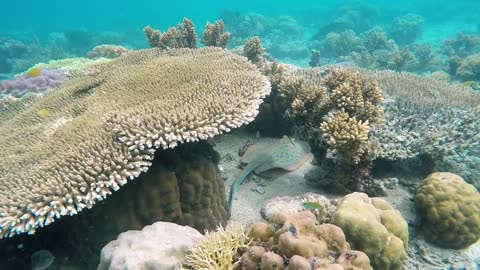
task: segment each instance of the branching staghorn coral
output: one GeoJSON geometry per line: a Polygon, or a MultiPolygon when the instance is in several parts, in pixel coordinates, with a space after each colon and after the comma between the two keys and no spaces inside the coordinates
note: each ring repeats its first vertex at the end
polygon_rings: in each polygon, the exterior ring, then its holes
{"type": "Polygon", "coordinates": [[[204,140],[252,121],[257,114],[259,105],[270,90],[270,84],[257,68],[243,58],[219,48],[210,47],[201,49],[181,49],[165,51],[154,49],[135,51],[106,63],[95,65],[99,72],[93,75],[85,75],[66,81],[62,88],[32,102],[27,108],[7,102],[8,107],[0,107],[0,114],[13,113],[6,121],[0,120],[0,156],[4,157],[0,162],[0,239],[22,233],[34,233],[36,228],[48,225],[64,215],[74,215],[85,208],[89,208],[149,168],[156,148],[172,148],[180,143],[204,140]],[[50,114],[38,114],[46,108],[50,114]]]}
{"type": "Polygon", "coordinates": [[[144,27],[144,33],[151,48],[156,47],[164,49],[169,48],[197,48],[197,36],[195,30],[194,24],[190,19],[184,18],[182,23],[179,23],[176,28],[171,26],[167,31],[168,32],[163,33],[148,26],[144,27]]]}
{"type": "Polygon", "coordinates": [[[183,266],[180,270],[190,269],[195,270],[233,270],[236,265],[236,261],[239,259],[238,255],[249,248],[251,246],[251,242],[248,229],[241,225],[231,223],[224,228],[220,225],[214,233],[206,231],[205,235],[187,255],[183,266]]]}
{"type": "Polygon", "coordinates": [[[230,37],[230,33],[224,31],[224,24],[223,20],[219,20],[212,24],[208,21],[206,25],[203,34],[203,38],[201,42],[206,46],[213,46],[218,47],[225,48],[228,42],[230,37]]]}

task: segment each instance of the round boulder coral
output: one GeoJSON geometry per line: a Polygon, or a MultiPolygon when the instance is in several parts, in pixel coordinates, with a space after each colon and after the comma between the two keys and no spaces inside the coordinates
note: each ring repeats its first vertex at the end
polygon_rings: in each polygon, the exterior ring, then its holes
{"type": "Polygon", "coordinates": [[[345,196],[340,203],[332,219],[332,223],[342,228],[347,240],[352,244],[352,248],[362,251],[368,255],[372,263],[374,269],[400,270],[402,266],[402,262],[406,257],[406,252],[408,245],[408,225],[401,215],[399,211],[394,209],[386,202],[382,199],[378,198],[370,198],[364,193],[359,193],[355,192],[345,196]]]}
{"type": "Polygon", "coordinates": [[[430,175],[421,183],[416,192],[415,203],[418,210],[424,220],[424,227],[427,239],[437,245],[442,247],[458,249],[465,248],[477,241],[480,237],[480,193],[471,185],[467,183],[459,176],[451,173],[438,172],[430,175]]]}

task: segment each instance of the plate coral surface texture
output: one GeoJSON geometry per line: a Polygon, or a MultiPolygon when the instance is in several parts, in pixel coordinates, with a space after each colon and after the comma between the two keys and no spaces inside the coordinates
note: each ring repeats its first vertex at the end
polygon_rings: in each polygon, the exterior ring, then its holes
{"type": "Polygon", "coordinates": [[[5,99],[0,107],[0,238],[26,232],[33,234],[36,228],[47,225],[63,215],[73,215],[84,208],[88,208],[149,168],[155,149],[174,147],[179,143],[206,139],[249,122],[257,115],[259,105],[270,90],[269,82],[247,59],[218,48],[208,47],[201,49],[183,49],[163,51],[156,49],[143,50],[131,53],[107,63],[97,65],[92,68],[90,74],[69,80],[60,87],[42,96],[26,98],[22,100],[5,99]]]}

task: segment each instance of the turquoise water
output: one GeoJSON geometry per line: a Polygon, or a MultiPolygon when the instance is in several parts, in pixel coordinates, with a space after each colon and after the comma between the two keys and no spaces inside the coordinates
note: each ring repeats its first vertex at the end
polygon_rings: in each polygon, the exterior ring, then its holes
{"type": "Polygon", "coordinates": [[[190,18],[199,25],[203,25],[207,20],[212,21],[218,19],[221,12],[226,9],[247,12],[259,13],[265,16],[292,16],[299,21],[306,24],[320,24],[332,18],[332,12],[342,5],[363,3],[379,11],[378,23],[387,22],[395,17],[404,13],[416,13],[425,17],[427,26],[443,25],[444,29],[448,23],[453,28],[457,25],[464,25],[462,29],[445,29],[439,35],[444,37],[459,30],[478,30],[478,19],[479,15],[478,2],[473,0],[451,1],[444,0],[434,1],[309,1],[302,0],[296,1],[276,1],[272,0],[254,1],[226,1],[216,0],[210,1],[206,4],[200,1],[188,0],[177,3],[173,1],[135,1],[133,5],[132,1],[97,1],[93,0],[75,1],[63,1],[55,0],[46,2],[26,0],[27,1],[2,1],[2,11],[0,27],[0,32],[13,33],[28,31],[39,35],[57,31],[62,31],[74,28],[86,28],[91,31],[128,31],[141,29],[148,24],[162,29],[175,24],[184,17],[190,18]]]}

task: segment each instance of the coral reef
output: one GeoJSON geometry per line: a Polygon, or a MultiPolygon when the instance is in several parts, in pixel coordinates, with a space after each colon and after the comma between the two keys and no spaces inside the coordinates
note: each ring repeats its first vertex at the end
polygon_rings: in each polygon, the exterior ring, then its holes
{"type": "Polygon", "coordinates": [[[212,24],[208,21],[206,25],[203,34],[203,39],[200,41],[206,46],[214,46],[224,48],[226,47],[230,37],[230,33],[224,31],[224,23],[221,19],[212,24]]]}
{"type": "Polygon", "coordinates": [[[203,236],[199,231],[187,226],[181,226],[173,223],[163,222],[156,222],[151,225],[145,226],[141,231],[131,230],[121,233],[116,240],[111,241],[102,250],[100,256],[100,263],[96,270],[134,270],[151,268],[158,269],[171,269],[180,266],[186,255],[187,250],[195,246],[196,241],[201,240],[203,236]]]}
{"type": "Polygon", "coordinates": [[[55,87],[60,86],[67,77],[63,70],[48,69],[32,68],[31,71],[35,70],[37,72],[26,72],[25,74],[19,75],[9,80],[4,80],[0,82],[0,96],[4,95],[8,95],[19,98],[29,93],[40,93],[55,87]]]}
{"type": "Polygon", "coordinates": [[[144,27],[144,33],[151,48],[155,47],[163,49],[170,48],[197,48],[197,36],[195,30],[194,24],[190,19],[184,18],[182,23],[179,23],[176,28],[170,27],[166,32],[162,33],[158,30],[153,29],[149,26],[144,27]]]}
{"type": "Polygon", "coordinates": [[[477,158],[480,154],[478,117],[480,108],[480,95],[464,87],[428,77],[424,77],[408,73],[397,73],[386,71],[379,71],[375,72],[363,70],[362,72],[365,76],[378,81],[382,89],[388,97],[384,105],[385,111],[385,121],[372,131],[372,135],[378,142],[376,163],[379,170],[391,169],[406,172],[417,170],[416,175],[421,171],[420,176],[424,177],[434,171],[449,171],[459,174],[474,185],[480,187],[478,180],[480,176],[480,160],[477,158]]]}
{"type": "Polygon", "coordinates": [[[406,253],[408,245],[408,225],[399,212],[391,207],[387,202],[380,198],[369,198],[365,193],[352,193],[344,197],[340,202],[332,219],[332,223],[338,226],[344,231],[346,238],[351,244],[353,248],[361,251],[368,255],[374,269],[398,270],[402,269],[402,263],[406,258],[406,253]]]}
{"type": "Polygon", "coordinates": [[[339,227],[331,224],[327,224],[317,225],[317,221],[314,214],[308,211],[301,212],[289,215],[275,214],[268,220],[268,223],[257,223],[253,225],[250,232],[253,242],[253,246],[245,253],[239,261],[239,265],[245,269],[280,269],[294,269],[333,269],[330,267],[338,267],[334,269],[348,269],[365,270],[372,269],[369,258],[361,251],[351,250],[343,232],[339,227]],[[308,265],[308,268],[296,268],[302,265],[308,265]]]}
{"type": "Polygon", "coordinates": [[[107,58],[111,59],[116,58],[131,51],[131,50],[128,49],[121,46],[115,45],[103,44],[105,45],[100,45],[96,46],[90,51],[87,54],[87,58],[94,59],[103,58],[107,58]]]}
{"type": "Polygon", "coordinates": [[[15,113],[6,117],[12,121],[0,120],[1,156],[10,157],[0,161],[1,180],[0,195],[0,238],[9,237],[21,233],[33,233],[38,227],[48,225],[63,215],[74,215],[83,209],[92,207],[98,200],[102,200],[125,184],[147,170],[157,148],[172,148],[180,143],[204,140],[251,122],[258,112],[259,105],[270,90],[270,84],[257,68],[243,58],[219,48],[209,47],[201,49],[182,49],[165,52],[159,49],[140,50],[96,66],[100,72],[95,75],[87,75],[69,80],[63,85],[61,91],[54,91],[26,107],[22,107],[23,101],[8,101],[14,108],[1,107],[0,112],[15,113]],[[41,117],[37,113],[46,108],[51,112],[49,117],[41,117]],[[156,65],[160,60],[164,64],[156,65]]]}
{"type": "Polygon", "coordinates": [[[457,249],[465,248],[474,243],[480,238],[480,193],[471,185],[467,183],[459,176],[451,173],[433,173],[423,180],[418,187],[415,196],[415,205],[423,220],[423,227],[428,240],[442,247],[457,249]]]}
{"type": "Polygon", "coordinates": [[[358,72],[350,69],[333,68],[331,69],[306,69],[294,71],[280,86],[280,94],[284,96],[288,105],[287,113],[292,119],[301,135],[308,140],[319,164],[325,171],[323,177],[333,179],[333,182],[319,181],[324,187],[340,192],[362,191],[363,181],[369,178],[369,167],[374,156],[374,151],[372,143],[369,139],[369,129],[382,122],[383,118],[381,104],[383,97],[377,83],[373,80],[367,79],[358,72]]]}

